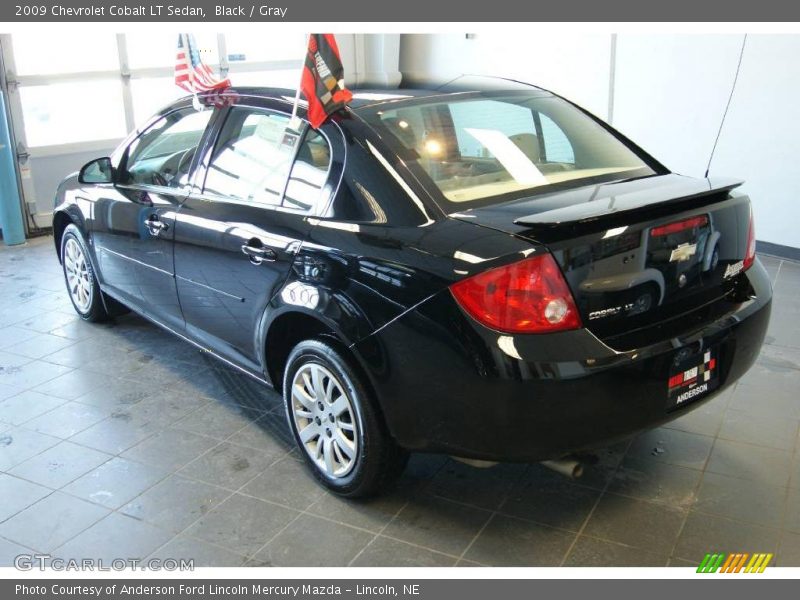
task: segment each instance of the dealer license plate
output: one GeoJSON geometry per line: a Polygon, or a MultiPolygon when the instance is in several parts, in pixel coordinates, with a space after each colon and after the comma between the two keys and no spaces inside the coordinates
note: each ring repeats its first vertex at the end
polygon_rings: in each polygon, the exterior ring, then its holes
{"type": "Polygon", "coordinates": [[[679,408],[697,400],[710,393],[719,386],[717,355],[716,348],[712,348],[693,355],[674,366],[668,380],[668,410],[679,408]]]}

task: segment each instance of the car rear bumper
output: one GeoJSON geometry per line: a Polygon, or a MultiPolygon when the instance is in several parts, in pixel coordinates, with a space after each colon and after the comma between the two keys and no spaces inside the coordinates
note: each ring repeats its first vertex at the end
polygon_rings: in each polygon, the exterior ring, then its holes
{"type": "Polygon", "coordinates": [[[447,291],[437,295],[354,346],[355,351],[373,386],[390,431],[400,445],[413,450],[445,453],[468,458],[503,461],[537,461],[559,457],[572,452],[598,448],[681,416],[729,388],[756,361],[767,330],[771,306],[771,283],[759,261],[741,277],[746,292],[726,304],[713,320],[679,335],[632,350],[616,351],[585,329],[541,336],[510,336],[487,330],[462,314],[447,291]],[[667,397],[667,381],[678,351],[687,348],[695,354],[713,347],[717,352],[719,388],[671,410],[667,397]]]}

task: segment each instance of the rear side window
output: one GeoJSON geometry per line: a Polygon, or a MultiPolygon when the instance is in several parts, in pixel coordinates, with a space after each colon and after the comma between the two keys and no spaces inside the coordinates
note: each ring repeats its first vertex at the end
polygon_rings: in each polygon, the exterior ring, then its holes
{"type": "Polygon", "coordinates": [[[331,149],[325,137],[320,133],[309,128],[299,149],[291,171],[285,194],[283,205],[289,208],[293,208],[311,214],[318,214],[319,209],[325,208],[318,205],[327,199],[328,194],[324,194],[324,189],[331,163],[331,149]]]}
{"type": "Polygon", "coordinates": [[[213,113],[211,110],[196,111],[193,107],[170,113],[155,122],[127,148],[122,177],[125,184],[155,185],[178,188],[187,185],[191,163],[201,139],[213,113]]]}
{"type": "Polygon", "coordinates": [[[289,120],[287,115],[271,112],[254,112],[247,109],[236,108],[231,110],[222,129],[207,170],[204,192],[235,199],[273,206],[279,205],[290,169],[297,139],[285,136],[289,120]]]}
{"type": "Polygon", "coordinates": [[[305,213],[315,213],[321,200],[331,161],[330,147],[324,136],[310,129],[300,136],[288,129],[289,116],[279,112],[244,108],[233,108],[226,119],[210,161],[203,192],[267,206],[290,208],[305,213]]]}

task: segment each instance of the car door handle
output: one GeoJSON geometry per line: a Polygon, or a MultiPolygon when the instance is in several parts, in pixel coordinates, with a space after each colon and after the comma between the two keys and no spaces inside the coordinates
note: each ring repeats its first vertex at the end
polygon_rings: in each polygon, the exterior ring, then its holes
{"type": "Polygon", "coordinates": [[[150,215],[145,221],[144,223],[148,230],[150,234],[154,236],[158,236],[160,232],[168,230],[169,226],[165,223],[161,221],[157,215],[150,215]]]}
{"type": "Polygon", "coordinates": [[[277,255],[274,250],[260,246],[254,245],[254,239],[241,246],[242,252],[249,257],[250,262],[255,265],[259,265],[265,261],[271,262],[277,260],[277,255]]]}

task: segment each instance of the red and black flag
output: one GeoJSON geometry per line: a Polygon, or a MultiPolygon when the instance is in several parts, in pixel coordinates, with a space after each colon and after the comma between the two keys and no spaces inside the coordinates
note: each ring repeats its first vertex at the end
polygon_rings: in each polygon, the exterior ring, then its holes
{"type": "Polygon", "coordinates": [[[309,45],[302,76],[301,88],[308,101],[308,110],[307,115],[312,127],[319,128],[329,115],[342,108],[352,100],[352,94],[345,86],[343,78],[344,71],[336,41],[333,34],[310,34],[309,39],[309,45]]]}

